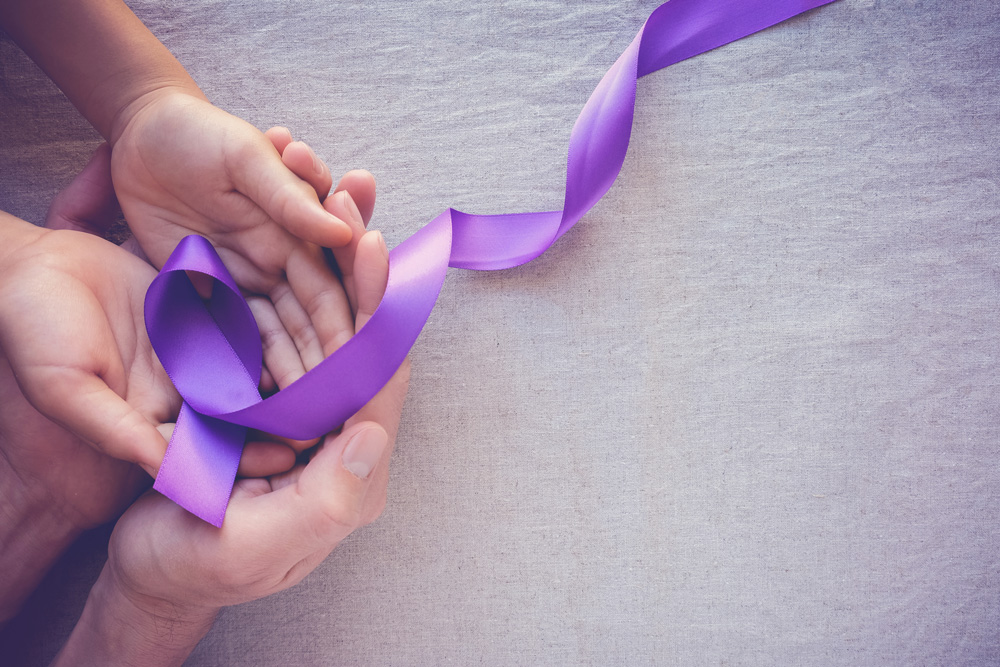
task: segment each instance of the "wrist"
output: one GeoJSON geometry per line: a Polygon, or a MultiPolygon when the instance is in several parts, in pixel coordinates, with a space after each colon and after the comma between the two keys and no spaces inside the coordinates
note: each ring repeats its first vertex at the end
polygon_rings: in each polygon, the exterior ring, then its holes
{"type": "Polygon", "coordinates": [[[164,88],[182,88],[200,94],[196,85],[183,67],[121,0],[6,0],[0,3],[0,25],[50,77],[104,137],[111,139],[113,121],[123,109],[146,94],[164,88]]]}
{"type": "Polygon", "coordinates": [[[18,251],[45,235],[47,230],[2,211],[0,211],[0,254],[0,272],[5,266],[8,259],[18,251]]]}
{"type": "Polygon", "coordinates": [[[188,606],[137,594],[124,585],[109,561],[91,591],[82,614],[69,639],[52,665],[142,665],[152,667],[163,665],[180,665],[211,628],[219,608],[188,606]]]}
{"type": "Polygon", "coordinates": [[[209,102],[201,90],[191,80],[190,85],[183,82],[177,82],[161,84],[136,92],[134,95],[123,101],[110,118],[108,132],[106,136],[109,144],[113,149],[134,119],[148,109],[172,99],[180,99],[189,98],[209,102]]]}

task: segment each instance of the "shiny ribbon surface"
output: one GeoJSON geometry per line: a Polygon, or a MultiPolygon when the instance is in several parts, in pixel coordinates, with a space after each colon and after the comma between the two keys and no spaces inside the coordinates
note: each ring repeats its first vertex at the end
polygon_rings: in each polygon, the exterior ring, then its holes
{"type": "Polygon", "coordinates": [[[335,429],[373,397],[398,369],[421,331],[437,299],[448,267],[485,270],[510,268],[537,258],[568,230],[608,191],[622,167],[631,134],[637,78],[763,29],[833,0],[673,0],[658,7],[595,89],[578,118],[571,133],[564,204],[559,211],[473,216],[450,208],[390,252],[389,280],[383,300],[367,324],[346,344],[290,386],[263,400],[258,392],[262,354],[258,329],[243,297],[211,245],[201,237],[184,238],[152,284],[146,296],[146,322],[151,343],[184,401],[176,427],[153,487],[194,514],[219,527],[223,522],[248,427],[299,440],[319,437],[335,429]],[[189,270],[215,278],[212,296],[206,305],[186,277],[189,270]]]}

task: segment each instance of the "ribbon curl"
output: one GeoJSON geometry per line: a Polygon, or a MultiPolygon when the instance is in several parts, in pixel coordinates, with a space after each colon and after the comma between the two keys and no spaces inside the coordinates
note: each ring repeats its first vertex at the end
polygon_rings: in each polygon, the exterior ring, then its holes
{"type": "Polygon", "coordinates": [[[492,271],[520,265],[540,256],[590,210],[611,187],[624,162],[632,126],[637,79],[662,68],[743,37],[834,0],[671,0],[654,10],[632,42],[604,76],[582,110],[571,132],[564,204],[560,211],[473,216],[450,208],[391,251],[388,284],[382,302],[364,328],[336,352],[292,384],[267,399],[260,398],[261,348],[258,329],[242,295],[211,245],[203,237],[189,236],[180,243],[148,290],[145,307],[150,342],[185,402],[153,488],[213,525],[222,526],[248,427],[299,440],[316,438],[335,429],[368,402],[395,373],[419,335],[437,299],[448,267],[492,271]],[[184,272],[199,272],[215,279],[212,297],[205,305],[184,272]]]}

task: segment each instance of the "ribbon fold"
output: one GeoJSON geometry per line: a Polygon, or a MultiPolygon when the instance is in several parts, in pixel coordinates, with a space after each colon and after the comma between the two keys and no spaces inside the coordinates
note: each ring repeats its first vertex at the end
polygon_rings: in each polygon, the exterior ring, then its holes
{"type": "Polygon", "coordinates": [[[213,525],[222,526],[248,427],[295,439],[312,439],[334,430],[372,398],[395,373],[419,335],[437,299],[448,267],[491,271],[518,266],[541,255],[603,197],[619,174],[627,151],[634,113],[637,78],[743,37],[834,0],[672,0],[655,9],[631,43],[597,85],[575,123],[570,137],[564,206],[559,211],[474,216],[450,208],[390,252],[389,280],[383,300],[369,322],[346,344],[297,381],[267,399],[260,398],[261,348],[258,329],[243,297],[211,245],[203,237],[189,236],[180,243],[147,292],[145,313],[150,342],[185,402],[153,488],[213,525]],[[189,270],[215,278],[212,296],[206,305],[186,277],[189,270]]]}

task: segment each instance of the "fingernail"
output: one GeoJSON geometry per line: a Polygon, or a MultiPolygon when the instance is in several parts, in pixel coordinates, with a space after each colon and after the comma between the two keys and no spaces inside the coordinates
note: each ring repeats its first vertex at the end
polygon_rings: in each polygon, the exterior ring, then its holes
{"type": "Polygon", "coordinates": [[[363,225],[362,217],[359,209],[347,190],[342,190],[339,194],[341,195],[342,203],[348,214],[355,223],[363,225]]]}
{"type": "Polygon", "coordinates": [[[388,262],[389,258],[389,251],[383,235],[377,230],[373,232],[378,235],[377,236],[380,249],[385,260],[388,262]]]}
{"type": "Polygon", "coordinates": [[[324,173],[324,166],[322,162],[318,156],[312,148],[307,145],[307,147],[310,153],[313,163],[314,172],[321,177],[324,173]]]}
{"type": "Polygon", "coordinates": [[[378,427],[370,427],[364,429],[352,437],[345,448],[342,457],[342,463],[345,469],[361,479],[367,479],[380,460],[387,445],[387,435],[383,429],[378,427]]]}

